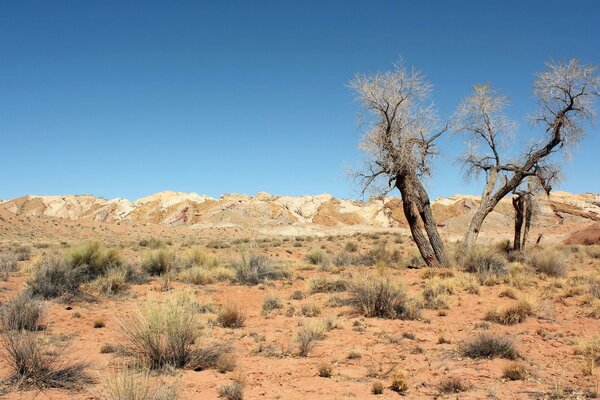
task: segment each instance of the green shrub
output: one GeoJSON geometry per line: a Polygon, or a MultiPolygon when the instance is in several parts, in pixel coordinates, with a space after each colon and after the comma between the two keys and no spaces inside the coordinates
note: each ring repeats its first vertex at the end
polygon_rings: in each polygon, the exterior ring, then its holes
{"type": "Polygon", "coordinates": [[[162,249],[153,250],[145,254],[141,266],[142,269],[152,276],[156,276],[165,274],[175,269],[176,265],[176,256],[174,252],[166,248],[160,248],[162,249]]]}
{"type": "Polygon", "coordinates": [[[64,257],[66,265],[73,269],[79,269],[85,275],[84,279],[88,280],[93,279],[107,272],[109,269],[121,267],[123,265],[119,252],[116,248],[106,248],[99,242],[95,241],[85,243],[67,250],[64,257]]]}

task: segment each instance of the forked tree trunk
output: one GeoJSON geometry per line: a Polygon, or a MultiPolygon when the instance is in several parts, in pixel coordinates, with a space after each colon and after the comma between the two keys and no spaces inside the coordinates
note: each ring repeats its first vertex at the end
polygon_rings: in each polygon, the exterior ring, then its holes
{"type": "Polygon", "coordinates": [[[411,231],[412,236],[423,259],[429,267],[442,267],[446,265],[446,259],[443,244],[440,237],[432,215],[428,197],[423,196],[420,189],[424,190],[421,185],[416,176],[410,177],[403,175],[396,178],[396,185],[402,195],[403,210],[411,231]],[[425,236],[421,228],[421,222],[423,223],[428,237],[425,236]]]}

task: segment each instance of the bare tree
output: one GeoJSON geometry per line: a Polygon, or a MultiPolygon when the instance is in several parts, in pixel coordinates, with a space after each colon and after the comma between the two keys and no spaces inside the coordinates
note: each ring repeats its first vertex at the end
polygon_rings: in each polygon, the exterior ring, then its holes
{"type": "Polygon", "coordinates": [[[443,266],[447,264],[444,246],[437,229],[429,198],[422,182],[422,178],[430,174],[430,160],[436,153],[433,143],[447,128],[434,132],[437,122],[436,112],[428,100],[431,90],[431,85],[425,81],[421,72],[406,69],[399,62],[392,71],[370,75],[357,75],[350,83],[350,87],[356,91],[362,107],[361,113],[368,128],[359,146],[368,157],[364,171],[358,174],[362,181],[363,192],[383,182],[382,195],[397,187],[401,194],[404,212],[414,240],[423,258],[428,266],[443,266]]]}
{"type": "Polygon", "coordinates": [[[568,62],[548,63],[546,71],[538,74],[533,87],[533,94],[537,99],[539,106],[533,118],[534,123],[541,126],[546,130],[541,140],[529,146],[524,153],[514,161],[506,160],[501,156],[502,144],[514,130],[516,125],[505,116],[503,111],[507,104],[507,99],[486,85],[475,85],[473,93],[462,102],[454,118],[454,129],[469,136],[469,149],[463,159],[468,173],[485,173],[486,181],[480,204],[470,223],[464,242],[465,248],[471,248],[475,243],[484,221],[500,200],[510,193],[516,191],[525,179],[530,176],[544,176],[547,159],[559,151],[567,152],[581,140],[586,122],[593,119],[593,106],[600,92],[600,79],[597,66],[581,65],[576,59],[568,62]]]}

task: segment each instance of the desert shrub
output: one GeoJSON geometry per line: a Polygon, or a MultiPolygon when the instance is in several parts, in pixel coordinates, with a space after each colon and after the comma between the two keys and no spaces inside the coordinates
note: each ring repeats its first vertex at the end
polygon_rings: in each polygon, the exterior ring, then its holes
{"type": "Polygon", "coordinates": [[[422,294],[426,307],[434,309],[441,309],[448,308],[448,296],[455,293],[456,289],[455,281],[452,278],[444,279],[435,276],[428,280],[422,294]]]}
{"type": "Polygon", "coordinates": [[[143,239],[139,242],[139,246],[142,247],[148,247],[154,249],[163,248],[161,247],[166,247],[166,245],[161,239],[152,237],[151,238],[143,239]]]}
{"type": "Polygon", "coordinates": [[[465,356],[471,358],[498,358],[515,359],[518,355],[515,345],[514,337],[497,335],[483,332],[463,342],[459,347],[460,352],[465,356]]]}
{"type": "Polygon", "coordinates": [[[273,295],[268,295],[268,296],[264,298],[262,305],[262,313],[266,315],[267,314],[276,309],[280,309],[284,307],[281,301],[277,296],[273,295]]]}
{"type": "Polygon", "coordinates": [[[326,329],[322,324],[318,323],[312,323],[304,322],[301,326],[296,334],[295,338],[299,349],[298,354],[303,357],[307,356],[314,346],[316,341],[321,340],[325,337],[325,333],[326,329]]]}
{"type": "Polygon", "coordinates": [[[408,389],[408,378],[406,372],[402,370],[397,369],[393,371],[390,377],[391,380],[390,387],[391,390],[401,394],[407,393],[408,389]]]}
{"type": "Polygon", "coordinates": [[[485,317],[485,320],[498,323],[505,325],[512,325],[526,321],[528,317],[534,315],[534,307],[531,301],[521,300],[515,304],[498,311],[494,310],[487,313],[485,317]]]}
{"type": "Polygon", "coordinates": [[[30,291],[33,296],[48,299],[55,298],[67,293],[70,294],[77,292],[78,288],[84,282],[85,278],[82,268],[73,268],[66,264],[62,257],[51,257],[43,260],[35,272],[32,278],[27,281],[27,285],[30,291]]]}
{"type": "Polygon", "coordinates": [[[140,267],[150,275],[156,276],[165,274],[175,269],[177,261],[175,253],[167,248],[160,248],[162,249],[153,250],[145,254],[140,267]]]}
{"type": "Polygon", "coordinates": [[[536,272],[555,277],[565,275],[567,268],[563,256],[556,251],[544,249],[532,252],[527,258],[527,262],[536,272]]]}
{"type": "Polygon", "coordinates": [[[465,271],[470,273],[474,273],[479,276],[481,281],[486,281],[496,277],[508,275],[507,260],[494,249],[485,247],[475,247],[460,258],[460,263],[465,271]]]}
{"type": "Polygon", "coordinates": [[[137,358],[140,363],[152,369],[156,369],[168,366],[179,368],[185,367],[192,358],[197,329],[196,312],[193,304],[188,296],[181,294],[175,297],[169,297],[165,302],[161,303],[153,299],[148,300],[144,305],[138,307],[135,313],[127,318],[123,317],[119,321],[122,334],[122,343],[126,350],[137,358]]]}
{"type": "Polygon", "coordinates": [[[517,362],[513,362],[504,367],[503,371],[502,378],[513,381],[520,380],[524,380],[527,376],[527,371],[526,366],[522,364],[517,362]]]}
{"type": "Polygon", "coordinates": [[[233,262],[232,266],[235,272],[236,280],[240,283],[248,285],[255,285],[267,280],[271,280],[282,279],[288,276],[286,272],[273,266],[270,260],[266,257],[262,255],[248,255],[244,254],[241,258],[233,262]]]}
{"type": "Polygon", "coordinates": [[[591,276],[588,280],[588,291],[591,296],[596,299],[600,299],[600,277],[596,276],[591,276]]]}
{"type": "Polygon", "coordinates": [[[191,266],[193,267],[183,270],[178,275],[178,279],[184,282],[199,285],[211,284],[217,282],[234,280],[235,273],[232,269],[221,266],[210,268],[199,266],[191,266]]]}
{"type": "Polygon", "coordinates": [[[239,304],[231,303],[227,303],[218,311],[217,316],[217,322],[222,326],[226,328],[239,328],[244,326],[246,318],[246,314],[240,306],[239,304]]]}
{"type": "Polygon", "coordinates": [[[223,249],[231,247],[230,243],[227,242],[222,240],[213,240],[209,242],[208,242],[206,246],[206,247],[214,249],[223,249]]]}
{"type": "Polygon", "coordinates": [[[353,257],[347,252],[340,252],[335,255],[335,256],[332,261],[333,265],[337,267],[341,267],[345,266],[350,265],[353,263],[353,257]]]}
{"type": "Polygon", "coordinates": [[[600,365],[600,334],[596,334],[581,341],[578,345],[576,349],[576,353],[581,355],[585,357],[589,361],[591,366],[595,366],[600,365]]]}
{"type": "Polygon", "coordinates": [[[17,257],[13,254],[0,254],[0,276],[3,280],[7,280],[10,273],[17,270],[17,257]]]}
{"type": "Polygon", "coordinates": [[[103,384],[102,397],[103,400],[169,400],[178,398],[174,387],[163,385],[157,385],[153,386],[150,381],[149,373],[145,371],[136,372],[128,368],[122,368],[118,371],[116,371],[105,380],[103,384]]]}
{"type": "Polygon", "coordinates": [[[322,362],[317,366],[318,374],[320,377],[329,378],[333,375],[333,368],[331,364],[326,362],[322,362]]]}
{"type": "Polygon", "coordinates": [[[15,255],[17,259],[17,261],[26,261],[30,259],[31,255],[31,247],[27,246],[19,246],[14,252],[15,255]]]}
{"type": "Polygon", "coordinates": [[[305,316],[306,317],[315,317],[320,315],[321,314],[321,310],[319,306],[317,304],[313,303],[306,303],[301,306],[301,310],[300,311],[301,315],[305,316]]]}
{"type": "Polygon", "coordinates": [[[358,250],[358,246],[356,242],[350,241],[346,243],[344,248],[345,250],[346,251],[351,253],[359,251],[358,250]]]}
{"type": "Polygon", "coordinates": [[[32,298],[28,291],[24,291],[11,300],[7,302],[0,307],[0,323],[2,331],[38,331],[41,327],[40,322],[44,313],[44,309],[42,303],[32,298]]]}
{"type": "Polygon", "coordinates": [[[392,319],[394,318],[405,319],[417,319],[419,314],[418,306],[415,303],[408,299],[402,286],[394,284],[387,278],[377,277],[379,278],[371,277],[354,281],[351,286],[350,291],[350,302],[357,311],[368,317],[376,317],[392,319]]]}
{"type": "Polygon", "coordinates": [[[206,370],[216,368],[223,368],[223,360],[231,360],[230,355],[232,351],[232,347],[228,344],[216,342],[203,347],[196,348],[192,353],[188,362],[187,367],[195,371],[206,370]]]}
{"type": "Polygon", "coordinates": [[[34,334],[22,332],[3,333],[0,340],[4,357],[4,364],[12,371],[8,381],[20,388],[36,387],[40,389],[53,388],[64,388],[71,389],[78,388],[87,383],[91,383],[91,379],[84,371],[87,365],[83,363],[66,364],[61,357],[64,351],[51,351],[39,342],[34,334]]]}
{"type": "Polygon", "coordinates": [[[222,386],[218,389],[218,394],[219,398],[223,398],[226,400],[243,400],[244,384],[238,381],[234,381],[229,383],[222,386]]]}
{"type": "Polygon", "coordinates": [[[448,377],[441,381],[438,387],[441,392],[445,394],[458,393],[468,390],[468,386],[458,377],[448,377]]]}
{"type": "Polygon", "coordinates": [[[325,263],[326,259],[325,253],[322,251],[318,249],[314,249],[312,250],[306,254],[305,258],[307,262],[313,265],[321,265],[325,263]]]}
{"type": "Polygon", "coordinates": [[[371,393],[374,395],[379,395],[383,394],[384,390],[384,386],[380,381],[376,381],[372,383],[371,389],[371,393]]]}
{"type": "Polygon", "coordinates": [[[119,267],[123,264],[119,253],[116,248],[106,248],[100,242],[94,241],[76,246],[66,251],[64,256],[66,265],[74,269],[79,269],[85,275],[84,279],[89,280],[93,279],[105,273],[110,269],[119,267]]]}
{"type": "Polygon", "coordinates": [[[94,281],[94,285],[99,292],[106,295],[115,295],[123,292],[127,290],[129,286],[129,282],[131,274],[131,271],[123,267],[119,267],[108,270],[104,275],[99,277],[94,281]]]}
{"type": "Polygon", "coordinates": [[[105,343],[100,346],[100,353],[103,354],[116,353],[122,350],[122,346],[115,344],[109,343],[105,343]]]}
{"type": "Polygon", "coordinates": [[[198,246],[193,246],[187,253],[185,260],[185,265],[188,267],[194,266],[199,267],[208,267],[212,268],[217,267],[219,263],[217,258],[213,258],[206,254],[202,248],[198,246]]]}
{"type": "Polygon", "coordinates": [[[305,293],[299,290],[295,290],[297,291],[294,291],[290,298],[293,300],[301,300],[305,298],[307,298],[306,297],[305,293]]]}
{"type": "Polygon", "coordinates": [[[345,280],[341,279],[331,279],[324,277],[319,277],[311,280],[309,284],[309,291],[311,294],[320,293],[338,292],[342,292],[347,290],[349,286],[349,282],[345,280]]]}

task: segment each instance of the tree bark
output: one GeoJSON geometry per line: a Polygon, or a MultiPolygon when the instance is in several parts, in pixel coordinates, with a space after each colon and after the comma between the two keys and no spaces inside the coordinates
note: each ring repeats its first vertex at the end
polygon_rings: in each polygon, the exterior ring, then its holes
{"type": "Polygon", "coordinates": [[[524,225],[522,241],[521,249],[525,250],[526,243],[528,238],[528,234],[530,229],[532,216],[533,212],[533,199],[531,195],[532,194],[528,194],[525,199],[524,206],[524,225]]]}
{"type": "Polygon", "coordinates": [[[429,267],[441,267],[446,265],[446,259],[443,244],[439,235],[431,210],[428,197],[422,195],[421,190],[424,191],[420,182],[416,176],[409,177],[405,175],[397,176],[396,182],[396,186],[400,191],[402,198],[404,214],[410,227],[411,233],[422,257],[429,267]],[[420,216],[427,233],[428,239],[423,233],[420,224],[419,218],[420,216]]]}
{"type": "Polygon", "coordinates": [[[512,199],[513,206],[515,211],[514,239],[513,244],[513,250],[517,251],[521,251],[521,234],[523,226],[524,214],[524,200],[523,195],[520,194],[512,199]]]}

